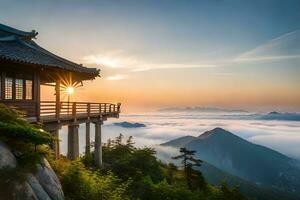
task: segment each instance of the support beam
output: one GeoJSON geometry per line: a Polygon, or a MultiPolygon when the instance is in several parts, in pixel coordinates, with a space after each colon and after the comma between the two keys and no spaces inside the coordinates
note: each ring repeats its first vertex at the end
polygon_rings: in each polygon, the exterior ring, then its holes
{"type": "Polygon", "coordinates": [[[56,81],[55,87],[56,103],[56,118],[59,119],[60,117],[60,80],[56,81]]]}
{"type": "Polygon", "coordinates": [[[88,154],[90,154],[90,122],[86,122],[86,141],[85,152],[86,156],[88,154]]]}
{"type": "Polygon", "coordinates": [[[95,147],[94,155],[95,165],[100,168],[102,167],[102,145],[101,126],[103,123],[103,122],[99,120],[100,121],[95,122],[95,145],[94,149],[95,147]]]}
{"type": "Polygon", "coordinates": [[[73,124],[68,126],[68,147],[67,158],[71,160],[75,160],[78,156],[79,158],[79,125],[77,124],[73,124]]]}

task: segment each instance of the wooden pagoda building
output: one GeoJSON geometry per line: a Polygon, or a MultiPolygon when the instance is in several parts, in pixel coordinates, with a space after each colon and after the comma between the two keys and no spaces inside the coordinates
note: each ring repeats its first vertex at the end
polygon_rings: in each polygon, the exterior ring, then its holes
{"type": "MultiPolygon", "coordinates": [[[[0,102],[8,106],[12,106],[24,112],[27,120],[33,123],[40,122],[44,125],[45,129],[57,136],[60,128],[64,125],[68,125],[68,152],[67,156],[70,160],[79,157],[79,140],[78,129],[80,123],[86,123],[86,153],[90,153],[90,123],[95,123],[95,161],[98,166],[102,165],[101,126],[105,120],[110,117],[118,117],[120,112],[120,104],[79,102],[69,102],[61,101],[61,90],[76,85],[82,85],[83,81],[93,80],[99,76],[100,70],[93,68],[88,68],[58,56],[48,51],[37,44],[34,40],[38,34],[36,31],[26,32],[1,24],[0,26],[0,102]],[[41,101],[40,96],[41,85],[52,85],[55,89],[56,101],[41,101]]],[[[56,157],[60,156],[59,147],[59,142],[55,142],[54,147],[56,157]]]]}

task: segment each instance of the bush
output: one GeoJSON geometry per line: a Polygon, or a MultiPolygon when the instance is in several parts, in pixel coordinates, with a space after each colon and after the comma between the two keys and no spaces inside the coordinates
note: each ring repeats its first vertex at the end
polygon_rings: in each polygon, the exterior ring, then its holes
{"type": "Polygon", "coordinates": [[[162,169],[162,164],[156,160],[155,154],[155,150],[151,148],[141,148],[141,149],[133,147],[131,141],[128,140],[126,144],[122,144],[121,134],[115,141],[113,139],[112,144],[103,147],[103,161],[106,165],[108,170],[110,170],[118,176],[124,180],[130,178],[134,180],[140,180],[149,175],[154,182],[158,182],[164,179],[164,175],[162,169]]]}
{"type": "Polygon", "coordinates": [[[8,167],[0,169],[0,197],[3,197],[5,199],[10,199],[13,192],[14,186],[17,183],[21,183],[25,181],[28,173],[37,171],[37,164],[41,162],[42,157],[49,154],[49,149],[42,145],[51,143],[53,139],[51,135],[40,128],[39,126],[30,124],[23,119],[22,113],[14,109],[9,108],[2,104],[0,104],[0,140],[6,143],[15,153],[16,158],[18,164],[16,168],[10,168],[8,167]]]}
{"type": "Polygon", "coordinates": [[[185,184],[179,183],[174,184],[170,184],[165,180],[162,181],[158,183],[153,183],[152,179],[149,177],[145,177],[143,180],[138,183],[139,186],[137,190],[134,191],[134,195],[137,199],[150,200],[154,199],[157,200],[164,200],[168,199],[177,200],[193,200],[202,199],[201,197],[201,193],[197,192],[194,192],[188,189],[188,188],[185,184]]]}
{"type": "MultiPolygon", "coordinates": [[[[7,143],[12,147],[20,150],[20,143],[26,144],[27,148],[34,146],[35,149],[36,145],[50,144],[54,139],[51,135],[36,125],[31,124],[25,121],[22,117],[23,117],[22,113],[14,109],[9,108],[2,104],[0,104],[0,140],[1,140],[7,143]]],[[[21,146],[25,146],[23,145],[21,144],[21,146]]]]}
{"type": "Polygon", "coordinates": [[[127,200],[131,199],[127,192],[128,188],[131,183],[130,180],[124,182],[116,176],[111,172],[106,173],[108,174],[102,174],[98,171],[90,170],[84,167],[81,161],[69,161],[61,159],[52,163],[53,168],[59,177],[67,200],[97,200],[101,199],[106,200],[127,200]]]}

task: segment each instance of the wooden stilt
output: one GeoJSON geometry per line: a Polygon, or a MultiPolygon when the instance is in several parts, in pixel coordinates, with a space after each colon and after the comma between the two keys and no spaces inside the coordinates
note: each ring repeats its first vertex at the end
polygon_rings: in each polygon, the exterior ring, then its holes
{"type": "Polygon", "coordinates": [[[68,159],[73,160],[74,160],[79,157],[79,134],[78,129],[79,131],[79,125],[75,124],[73,124],[68,126],[68,151],[67,155],[68,159]]]}
{"type": "Polygon", "coordinates": [[[90,154],[90,122],[86,122],[86,142],[85,151],[86,155],[89,154],[90,154]]]}
{"type": "Polygon", "coordinates": [[[95,165],[100,168],[102,167],[102,146],[101,129],[102,121],[99,121],[95,123],[95,148],[94,155],[95,165]]]}

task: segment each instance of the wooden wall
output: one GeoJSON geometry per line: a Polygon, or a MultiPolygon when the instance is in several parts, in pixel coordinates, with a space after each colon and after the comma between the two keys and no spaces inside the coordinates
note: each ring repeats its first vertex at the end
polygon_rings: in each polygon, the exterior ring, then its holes
{"type": "MultiPolygon", "coordinates": [[[[29,117],[38,117],[39,115],[40,90],[39,71],[33,67],[16,63],[12,63],[7,61],[4,61],[0,59],[0,64],[1,84],[1,88],[0,103],[2,103],[8,106],[13,107],[23,112],[29,117]],[[15,89],[15,85],[14,84],[16,76],[14,75],[23,76],[24,83],[25,79],[29,79],[33,81],[32,96],[32,100],[17,100],[15,99],[15,95],[13,93],[13,99],[6,99],[4,98],[5,90],[5,78],[8,73],[10,75],[9,76],[13,78],[13,90],[15,89]]],[[[25,88],[23,88],[24,92],[25,88]]]]}

